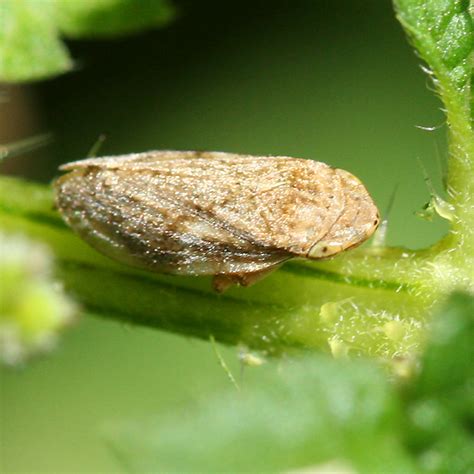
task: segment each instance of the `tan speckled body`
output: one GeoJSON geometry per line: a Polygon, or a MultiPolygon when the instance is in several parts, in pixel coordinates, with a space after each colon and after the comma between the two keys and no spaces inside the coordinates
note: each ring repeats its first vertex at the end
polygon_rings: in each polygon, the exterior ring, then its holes
{"type": "Polygon", "coordinates": [[[121,156],[88,159],[64,165],[61,169],[71,171],[55,181],[56,204],[67,223],[85,240],[102,253],[125,263],[159,272],[189,275],[216,275],[215,286],[221,291],[231,283],[249,284],[290,258],[301,257],[316,259],[328,257],[361,243],[373,233],[379,222],[378,211],[364,186],[352,174],[316,161],[276,156],[263,157],[216,152],[155,151],[121,156]]]}

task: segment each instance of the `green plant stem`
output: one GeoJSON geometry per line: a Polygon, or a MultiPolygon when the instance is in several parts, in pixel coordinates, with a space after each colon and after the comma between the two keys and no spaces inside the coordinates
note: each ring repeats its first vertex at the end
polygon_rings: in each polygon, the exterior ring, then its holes
{"type": "Polygon", "coordinates": [[[440,90],[443,101],[447,106],[447,120],[449,127],[449,152],[447,189],[449,202],[453,207],[453,218],[448,235],[435,247],[434,251],[437,256],[436,268],[438,272],[432,275],[433,284],[438,285],[439,281],[449,274],[450,276],[445,280],[450,282],[452,290],[459,289],[474,293],[474,137],[470,117],[469,94],[458,94],[455,89],[443,86],[440,90]]]}
{"type": "Polygon", "coordinates": [[[45,242],[52,247],[57,257],[58,276],[89,312],[114,319],[155,327],[207,339],[211,333],[217,340],[232,344],[243,343],[250,347],[273,353],[319,348],[331,350],[337,355],[352,353],[371,354],[387,358],[396,355],[410,355],[421,347],[424,336],[423,325],[439,297],[425,281],[434,256],[428,251],[414,252],[405,250],[368,247],[352,251],[338,258],[317,263],[307,262],[288,263],[265,280],[250,288],[235,288],[220,296],[212,291],[210,277],[180,277],[149,273],[116,263],[93,250],[71,232],[53,209],[51,189],[47,186],[29,183],[19,179],[0,177],[0,228],[10,232],[22,232],[45,242]]]}
{"type": "MultiPolygon", "coordinates": [[[[472,2],[453,0],[393,0],[397,16],[419,54],[427,63],[435,86],[444,105],[449,133],[449,149],[447,189],[450,203],[453,207],[451,228],[447,237],[435,247],[438,269],[443,270],[457,269],[457,276],[451,275],[448,279],[453,287],[473,291],[474,239],[474,144],[472,98],[472,78],[474,38],[474,27],[472,17],[472,2]]],[[[439,272],[434,279],[434,285],[443,277],[439,272]]]]}
{"type": "Polygon", "coordinates": [[[450,233],[446,242],[448,248],[455,248],[460,258],[474,258],[474,136],[470,116],[470,89],[466,86],[467,92],[461,93],[451,86],[447,78],[440,89],[441,97],[446,106],[447,120],[449,127],[449,134],[448,187],[449,202],[454,206],[454,219],[452,223],[450,233]]]}
{"type": "Polygon", "coordinates": [[[104,316],[205,338],[213,335],[216,340],[234,344],[241,343],[273,354],[300,349],[324,348],[342,357],[348,354],[368,354],[380,357],[410,356],[420,349],[425,336],[425,325],[436,306],[455,288],[474,293],[474,137],[472,129],[472,53],[474,42],[474,28],[468,2],[453,0],[394,0],[398,17],[421,56],[428,64],[446,111],[449,134],[448,193],[453,210],[451,227],[447,236],[432,248],[416,252],[403,249],[365,246],[323,262],[289,262],[263,281],[248,289],[234,288],[220,296],[211,290],[210,278],[175,277],[145,272],[121,265],[96,253],[71,232],[53,209],[51,188],[0,176],[0,228],[12,232],[22,232],[48,243],[56,254],[59,277],[87,310],[104,316]]]}

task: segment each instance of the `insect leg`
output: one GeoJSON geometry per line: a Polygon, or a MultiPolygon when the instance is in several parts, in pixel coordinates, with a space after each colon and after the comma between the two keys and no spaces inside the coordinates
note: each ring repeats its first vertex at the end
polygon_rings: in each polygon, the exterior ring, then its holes
{"type": "Polygon", "coordinates": [[[270,266],[262,270],[255,272],[248,273],[226,274],[219,274],[214,276],[213,281],[213,286],[214,290],[220,293],[225,291],[233,285],[237,285],[246,287],[252,285],[258,281],[264,278],[279,267],[282,263],[278,263],[270,266]]]}

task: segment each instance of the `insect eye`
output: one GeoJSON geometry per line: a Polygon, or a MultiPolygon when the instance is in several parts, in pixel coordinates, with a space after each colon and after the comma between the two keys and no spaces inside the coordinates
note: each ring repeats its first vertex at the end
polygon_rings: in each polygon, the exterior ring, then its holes
{"type": "Polygon", "coordinates": [[[323,242],[319,242],[312,247],[307,256],[309,258],[317,259],[320,258],[324,258],[331,255],[335,254],[343,250],[343,248],[340,243],[336,242],[332,243],[323,242]]]}

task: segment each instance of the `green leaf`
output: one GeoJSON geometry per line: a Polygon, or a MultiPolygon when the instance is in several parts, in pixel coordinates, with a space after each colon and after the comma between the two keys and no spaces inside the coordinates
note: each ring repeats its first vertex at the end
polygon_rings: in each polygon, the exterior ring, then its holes
{"type": "Polygon", "coordinates": [[[107,436],[115,453],[130,472],[286,472],[301,469],[310,472],[336,472],[445,473],[450,472],[465,473],[474,471],[473,438],[472,428],[474,419],[474,356],[472,342],[474,338],[474,297],[456,293],[450,298],[442,312],[436,317],[429,345],[423,358],[420,374],[400,386],[390,383],[374,362],[359,361],[342,363],[323,356],[297,360],[280,366],[269,365],[266,372],[258,368],[260,377],[254,385],[244,385],[243,391],[216,395],[190,408],[175,413],[114,425],[108,429],[107,436]],[[333,470],[321,470],[329,462],[333,470]]]}
{"type": "Polygon", "coordinates": [[[50,0],[46,1],[30,0],[1,0],[0,5],[0,80],[11,82],[37,80],[69,71],[73,66],[73,62],[60,38],[61,34],[77,38],[110,37],[133,33],[149,28],[161,26],[172,18],[173,11],[169,0],[142,1],[138,0],[50,0]]]}
{"type": "Polygon", "coordinates": [[[474,419],[474,298],[465,294],[454,294],[447,303],[442,314],[434,320],[431,341],[422,360],[422,369],[418,378],[407,392],[407,443],[418,457],[423,468],[429,472],[474,472],[474,434],[472,429],[474,419]]]}
{"type": "Polygon", "coordinates": [[[192,409],[180,410],[172,415],[153,418],[116,426],[110,430],[113,448],[130,472],[286,472],[297,469],[306,469],[310,472],[317,472],[317,466],[330,463],[346,472],[371,472],[412,473],[417,471],[401,443],[400,407],[384,374],[372,365],[362,362],[344,364],[322,356],[286,363],[277,372],[275,366],[269,367],[271,373],[260,379],[256,385],[244,388],[243,393],[233,392],[207,400],[192,409]]]}
{"type": "MultiPolygon", "coordinates": [[[[474,402],[474,298],[464,294],[454,294],[448,302],[444,311],[443,317],[435,318],[432,331],[431,342],[424,356],[423,368],[418,385],[418,395],[436,394],[445,393],[447,402],[453,397],[453,392],[464,394],[472,393],[474,402]]],[[[457,400],[454,405],[460,408],[457,400]]]]}
{"type": "Polygon", "coordinates": [[[474,42],[474,31],[472,19],[469,10],[469,0],[395,0],[395,4],[399,18],[420,54],[433,70],[435,74],[441,82],[450,82],[460,91],[470,84],[472,66],[470,58],[474,42]]]}
{"type": "Polygon", "coordinates": [[[133,33],[165,24],[174,16],[174,11],[168,0],[143,1],[139,0],[82,0],[80,1],[58,1],[57,6],[57,19],[60,30],[70,37],[80,38],[109,37],[133,33]]]}
{"type": "Polygon", "coordinates": [[[55,3],[23,0],[3,0],[0,5],[0,80],[9,82],[33,80],[62,73],[71,69],[72,63],[67,50],[58,37],[58,33],[55,23],[55,3]]]}

